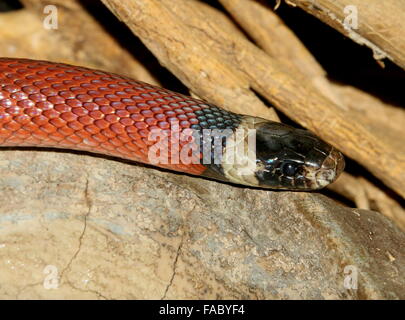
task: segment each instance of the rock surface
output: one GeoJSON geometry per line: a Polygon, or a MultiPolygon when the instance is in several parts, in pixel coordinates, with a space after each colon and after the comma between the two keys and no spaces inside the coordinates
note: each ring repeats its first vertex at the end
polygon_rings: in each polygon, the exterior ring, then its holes
{"type": "Polygon", "coordinates": [[[404,249],[405,235],[387,219],[376,212],[346,208],[318,193],[277,192],[249,189],[181,175],[101,157],[60,152],[0,149],[0,188],[2,199],[0,206],[0,298],[35,299],[183,299],[405,299],[405,254],[404,249]],[[357,289],[347,289],[348,284],[357,284],[357,289]],[[358,273],[358,282],[350,281],[358,273]]]}

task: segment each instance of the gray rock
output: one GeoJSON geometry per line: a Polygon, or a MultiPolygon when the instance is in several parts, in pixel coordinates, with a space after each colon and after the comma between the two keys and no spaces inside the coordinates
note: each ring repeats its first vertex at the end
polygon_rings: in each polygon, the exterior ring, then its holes
{"type": "Polygon", "coordinates": [[[104,158],[72,153],[1,149],[0,155],[0,188],[2,199],[0,206],[0,298],[40,299],[51,298],[78,299],[91,298],[120,299],[241,299],[405,299],[405,268],[404,233],[382,215],[375,212],[348,208],[318,193],[264,191],[234,186],[104,158]]]}

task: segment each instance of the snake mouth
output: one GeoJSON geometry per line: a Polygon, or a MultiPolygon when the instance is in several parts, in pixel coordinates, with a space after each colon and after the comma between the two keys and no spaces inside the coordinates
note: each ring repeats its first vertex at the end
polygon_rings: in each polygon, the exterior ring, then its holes
{"type": "Polygon", "coordinates": [[[305,167],[307,182],[307,186],[314,189],[318,189],[322,188],[331,183],[335,181],[344,169],[345,165],[344,157],[339,151],[333,148],[328,155],[324,160],[321,165],[319,169],[313,170],[315,168],[305,167]]]}

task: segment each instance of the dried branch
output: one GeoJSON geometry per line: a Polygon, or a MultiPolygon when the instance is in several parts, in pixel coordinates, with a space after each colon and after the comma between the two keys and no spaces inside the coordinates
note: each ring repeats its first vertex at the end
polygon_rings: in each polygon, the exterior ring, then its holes
{"type": "Polygon", "coordinates": [[[273,119],[278,118],[274,112],[265,106],[249,88],[249,81],[242,71],[235,69],[229,56],[233,53],[232,43],[218,39],[206,31],[210,24],[217,26],[214,20],[207,16],[207,20],[203,21],[206,13],[195,10],[190,3],[182,6],[176,1],[153,1],[142,0],[137,2],[125,1],[103,1],[121,21],[127,24],[130,28],[156,56],[162,65],[166,67],[173,73],[195,93],[199,96],[230,110],[247,114],[258,114],[264,118],[273,119]]]}
{"type": "Polygon", "coordinates": [[[290,69],[301,74],[313,83],[314,86],[318,88],[319,92],[337,104],[342,105],[338,95],[334,92],[326,78],[326,73],[302,43],[295,35],[271,9],[259,2],[250,0],[219,0],[226,9],[256,43],[270,56],[281,64],[290,69]]]}
{"type": "Polygon", "coordinates": [[[374,58],[378,60],[388,58],[401,67],[405,69],[405,40],[403,34],[403,30],[405,30],[405,2],[396,0],[370,0],[366,1],[362,0],[288,0],[287,3],[298,6],[334,28],[360,45],[367,45],[373,52],[374,58]],[[353,18],[357,20],[353,26],[353,18]]]}

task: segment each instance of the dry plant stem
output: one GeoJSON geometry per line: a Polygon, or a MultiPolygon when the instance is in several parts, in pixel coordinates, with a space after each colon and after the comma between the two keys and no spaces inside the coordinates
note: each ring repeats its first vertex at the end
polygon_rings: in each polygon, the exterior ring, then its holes
{"type": "Polygon", "coordinates": [[[402,109],[384,102],[379,99],[368,94],[354,87],[332,83],[331,84],[335,92],[337,92],[343,102],[357,118],[361,122],[388,144],[399,150],[399,152],[403,152],[404,145],[403,140],[397,138],[405,136],[405,111],[402,109]]]}
{"type": "MultiPolygon", "coordinates": [[[[255,114],[270,119],[277,120],[278,118],[274,111],[265,106],[249,88],[249,81],[242,71],[235,69],[232,62],[224,57],[224,49],[226,54],[232,54],[233,48],[225,48],[219,43],[213,43],[212,39],[200,35],[205,32],[203,26],[198,30],[185,24],[175,12],[168,9],[165,2],[152,0],[152,1],[140,0],[142,1],[103,1],[111,11],[131,29],[155,55],[162,65],[166,67],[178,77],[192,91],[200,97],[217,104],[227,109],[251,115],[255,114]]],[[[174,1],[167,4],[174,10],[180,6],[174,1]]],[[[196,23],[200,23],[194,12],[190,17],[196,23]]],[[[205,24],[212,22],[208,20],[205,24]]]]}
{"type": "Polygon", "coordinates": [[[244,113],[252,113],[256,108],[247,103],[246,99],[235,101],[236,96],[242,98],[244,93],[249,93],[247,97],[252,97],[252,93],[246,88],[248,84],[290,117],[337,147],[350,157],[358,161],[398,193],[405,197],[405,173],[403,169],[405,157],[403,152],[387,144],[356,119],[352,119],[351,115],[319,93],[317,89],[300,74],[293,72],[237,34],[228,34],[208,15],[192,6],[193,2],[177,0],[165,1],[148,0],[130,1],[102,0],[108,7],[137,34],[158,59],[200,96],[227,108],[244,113]]]}
{"type": "MultiPolygon", "coordinates": [[[[295,5],[301,8],[337,30],[359,44],[368,46],[372,49],[375,59],[379,59],[388,58],[401,67],[405,69],[405,39],[403,35],[403,30],[405,30],[405,2],[396,0],[333,0],[288,0],[287,3],[295,5]],[[357,29],[350,27],[350,23],[345,23],[345,19],[351,13],[353,9],[357,11],[357,18],[358,25],[357,29]],[[347,13],[343,12],[346,7],[347,13]]],[[[350,16],[346,22],[350,22],[350,16]]]]}
{"type": "Polygon", "coordinates": [[[0,56],[21,57],[58,61],[102,69],[134,77],[143,81],[155,84],[159,83],[151,73],[116,41],[76,0],[64,1],[57,0],[53,1],[21,0],[26,8],[20,10],[0,14],[0,34],[3,44],[0,48],[0,56]],[[56,5],[58,20],[58,29],[45,30],[43,23],[45,18],[44,7],[49,4],[56,5]]]}
{"type": "Polygon", "coordinates": [[[258,45],[268,54],[286,67],[300,73],[309,79],[318,88],[321,93],[337,104],[343,106],[338,96],[330,86],[326,77],[326,73],[311,54],[294,34],[272,10],[271,8],[258,1],[246,0],[219,0],[224,7],[258,45]]]}

